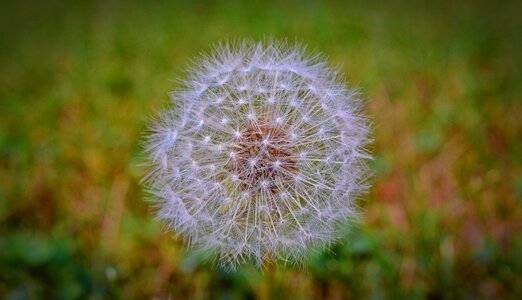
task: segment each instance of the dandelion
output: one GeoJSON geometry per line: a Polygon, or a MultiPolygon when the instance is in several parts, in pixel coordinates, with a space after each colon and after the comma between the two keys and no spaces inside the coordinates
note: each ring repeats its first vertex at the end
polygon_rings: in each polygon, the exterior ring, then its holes
{"type": "Polygon", "coordinates": [[[171,94],[173,107],[162,113],[152,125],[146,139],[146,150],[150,157],[150,170],[145,179],[157,207],[157,216],[171,229],[186,240],[189,246],[214,253],[221,265],[232,269],[245,262],[253,262],[259,266],[275,261],[299,263],[310,249],[327,246],[339,238],[338,226],[357,217],[354,200],[366,187],[364,183],[366,172],[364,161],[369,157],[363,148],[368,142],[368,121],[361,113],[357,91],[346,87],[337,72],[325,64],[319,55],[307,55],[303,47],[282,41],[267,40],[262,42],[247,41],[217,45],[210,54],[204,54],[195,61],[180,89],[171,94]]]}

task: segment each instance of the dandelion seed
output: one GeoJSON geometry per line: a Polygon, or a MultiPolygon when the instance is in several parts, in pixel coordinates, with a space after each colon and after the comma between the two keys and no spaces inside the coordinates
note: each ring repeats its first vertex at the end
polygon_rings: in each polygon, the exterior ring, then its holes
{"type": "Polygon", "coordinates": [[[361,101],[357,100],[357,92],[345,86],[336,71],[328,67],[317,55],[307,56],[300,46],[281,41],[268,40],[261,42],[248,41],[232,44],[220,44],[210,54],[200,57],[189,71],[182,89],[171,93],[173,107],[161,114],[159,119],[153,123],[146,139],[146,150],[150,157],[150,171],[145,180],[158,207],[158,218],[196,249],[212,251],[222,265],[231,269],[250,261],[260,266],[275,260],[300,263],[308,250],[317,246],[327,246],[340,237],[335,226],[356,217],[354,198],[367,188],[364,183],[366,172],[364,160],[370,157],[363,149],[368,142],[368,122],[360,112],[361,101]]]}

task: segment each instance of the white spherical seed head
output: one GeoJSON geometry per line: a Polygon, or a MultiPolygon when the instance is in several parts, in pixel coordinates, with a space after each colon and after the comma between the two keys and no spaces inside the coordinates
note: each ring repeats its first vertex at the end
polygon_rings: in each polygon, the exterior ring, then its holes
{"type": "Polygon", "coordinates": [[[368,142],[368,121],[361,113],[357,92],[346,87],[336,72],[316,56],[306,56],[302,47],[282,41],[269,40],[262,42],[245,41],[240,43],[218,45],[211,53],[201,56],[190,69],[182,89],[172,93],[173,108],[162,113],[159,119],[153,123],[146,141],[146,148],[151,160],[150,172],[145,179],[158,206],[157,216],[193,247],[214,252],[223,266],[233,268],[249,260],[260,266],[275,260],[298,263],[311,247],[328,245],[337,238],[336,224],[356,217],[354,198],[367,187],[363,183],[366,176],[365,159],[369,158],[363,148],[368,142]]]}

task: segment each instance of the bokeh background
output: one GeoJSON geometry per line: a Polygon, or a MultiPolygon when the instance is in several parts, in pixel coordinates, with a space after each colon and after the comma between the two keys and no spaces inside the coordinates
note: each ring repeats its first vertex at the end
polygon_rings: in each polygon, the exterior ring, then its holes
{"type": "Polygon", "coordinates": [[[387,3],[330,1],[188,1],[184,4],[173,1],[130,2],[116,1],[1,1],[0,20],[0,299],[237,299],[265,297],[267,277],[250,265],[230,274],[190,252],[158,223],[139,183],[144,171],[140,141],[149,119],[169,103],[168,92],[177,86],[175,79],[183,75],[183,68],[197,53],[226,38],[249,37],[259,39],[267,36],[297,39],[326,54],[332,64],[340,66],[348,81],[360,87],[367,97],[366,110],[374,123],[373,185],[361,203],[365,214],[360,222],[347,230],[345,238],[328,252],[311,254],[305,268],[277,268],[270,280],[273,298],[300,299],[401,299],[522,299],[522,21],[520,1],[391,1],[387,3]]]}

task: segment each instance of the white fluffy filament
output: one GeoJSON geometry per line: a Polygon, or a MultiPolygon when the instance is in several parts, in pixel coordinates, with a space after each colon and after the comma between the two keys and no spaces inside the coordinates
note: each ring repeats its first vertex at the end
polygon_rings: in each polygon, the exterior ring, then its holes
{"type": "Polygon", "coordinates": [[[158,208],[157,216],[193,247],[214,252],[223,266],[233,268],[248,261],[253,261],[260,266],[270,261],[277,260],[299,263],[310,247],[328,245],[338,237],[335,228],[337,223],[353,219],[356,215],[354,199],[365,187],[366,168],[363,161],[370,156],[362,149],[368,142],[368,121],[361,113],[357,92],[345,86],[335,70],[331,69],[317,56],[307,56],[302,47],[282,41],[269,40],[261,42],[247,41],[216,46],[210,54],[202,55],[190,68],[182,89],[172,93],[173,108],[162,113],[152,126],[146,141],[146,149],[150,156],[150,170],[146,180],[158,208]]]}

